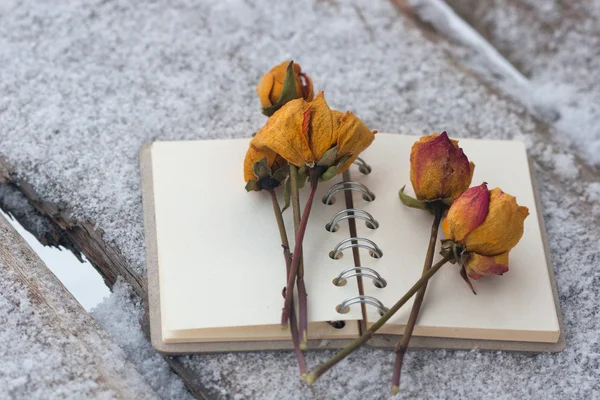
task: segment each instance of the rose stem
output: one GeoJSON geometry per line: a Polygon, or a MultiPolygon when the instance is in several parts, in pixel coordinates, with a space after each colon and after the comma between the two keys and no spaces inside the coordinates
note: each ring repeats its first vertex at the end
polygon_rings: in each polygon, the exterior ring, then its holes
{"type": "MultiPolygon", "coordinates": [[[[406,351],[416,323],[424,297],[427,286],[427,282],[417,292],[405,330],[401,340],[397,345],[394,351],[396,353],[394,369],[392,377],[392,387],[391,391],[394,396],[399,392],[400,378],[401,371],[404,355],[406,351]]],[[[443,212],[443,206],[435,202],[433,206],[434,216],[434,220],[432,225],[429,243],[423,269],[423,275],[431,268],[433,261],[439,227],[443,212]]]]}
{"type": "MultiPolygon", "coordinates": [[[[284,256],[286,264],[286,277],[289,276],[292,258],[289,247],[289,243],[281,210],[274,190],[270,188],[269,193],[271,196],[273,208],[280,234],[284,256]]],[[[306,373],[307,369],[304,354],[300,349],[300,345],[297,328],[297,321],[292,301],[292,309],[290,313],[290,323],[291,335],[301,375],[306,373]]],[[[285,293],[283,293],[284,299],[285,297],[285,293]]]]}
{"type": "MultiPolygon", "coordinates": [[[[304,277],[303,252],[301,247],[300,254],[300,263],[298,268],[297,281],[298,292],[299,312],[299,324],[298,328],[300,340],[300,349],[307,350],[307,326],[308,322],[307,299],[307,295],[304,277]]],[[[301,217],[301,212],[299,200],[299,195],[297,177],[297,167],[292,164],[290,168],[291,197],[293,210],[295,234],[297,234],[299,229],[301,217]]]]}
{"type": "Polygon", "coordinates": [[[293,289],[300,262],[301,256],[302,243],[306,229],[308,220],[318,184],[318,176],[312,172],[314,170],[311,170],[311,185],[308,199],[306,203],[295,239],[295,245],[292,257],[292,262],[291,271],[289,275],[286,290],[286,296],[282,313],[281,323],[282,327],[286,327],[289,317],[291,301],[293,297],[293,289]]]}
{"type": "Polygon", "coordinates": [[[357,349],[371,338],[375,332],[381,328],[412,296],[444,265],[450,260],[450,257],[444,257],[438,262],[417,281],[407,293],[359,338],[332,357],[324,363],[320,364],[314,371],[306,375],[305,380],[310,386],[324,373],[357,349]]]}

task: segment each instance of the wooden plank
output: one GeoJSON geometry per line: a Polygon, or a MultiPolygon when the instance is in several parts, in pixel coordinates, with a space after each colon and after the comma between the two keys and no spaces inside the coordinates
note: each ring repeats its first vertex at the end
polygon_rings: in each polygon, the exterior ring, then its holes
{"type": "Polygon", "coordinates": [[[0,393],[11,398],[55,398],[59,397],[80,398],[157,398],[157,396],[140,375],[134,366],[127,362],[123,353],[44,264],[4,217],[0,217],[0,308],[0,393]]]}

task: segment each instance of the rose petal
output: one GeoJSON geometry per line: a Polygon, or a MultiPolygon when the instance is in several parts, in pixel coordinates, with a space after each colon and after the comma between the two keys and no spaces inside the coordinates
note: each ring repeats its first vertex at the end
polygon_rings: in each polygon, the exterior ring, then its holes
{"type": "Polygon", "coordinates": [[[289,102],[271,116],[264,126],[258,132],[250,143],[260,150],[266,147],[277,153],[294,165],[301,167],[306,163],[310,163],[315,161],[308,142],[308,138],[305,130],[307,126],[307,122],[306,118],[310,118],[310,104],[302,99],[297,99],[289,102]]]}
{"type": "Polygon", "coordinates": [[[471,188],[467,190],[459,197],[454,201],[448,212],[443,225],[444,231],[447,237],[457,242],[462,243],[466,236],[472,231],[484,222],[488,213],[490,195],[485,182],[482,185],[471,188]]]}
{"type": "Polygon", "coordinates": [[[477,227],[468,234],[464,240],[464,243],[468,251],[490,256],[506,252],[513,248],[519,241],[523,235],[524,227],[524,221],[529,214],[528,208],[518,205],[515,197],[502,192],[498,187],[490,191],[489,209],[486,217],[482,224],[477,227]]]}
{"type": "Polygon", "coordinates": [[[470,253],[470,254],[465,264],[466,271],[469,277],[476,280],[486,275],[501,275],[508,272],[508,259],[509,253],[505,252],[501,254],[493,256],[485,256],[475,253],[470,253]]]}
{"type": "Polygon", "coordinates": [[[338,159],[347,155],[351,156],[344,164],[338,173],[343,172],[348,169],[360,154],[363,151],[371,144],[375,137],[376,131],[372,131],[357,117],[351,112],[348,111],[340,117],[337,139],[338,153],[338,159]]]}
{"type": "Polygon", "coordinates": [[[338,122],[325,100],[323,92],[319,92],[314,100],[310,104],[312,112],[310,137],[310,145],[315,159],[320,160],[325,153],[337,143],[338,122]]]}
{"type": "Polygon", "coordinates": [[[262,107],[265,108],[270,106],[274,103],[271,102],[270,96],[273,86],[274,81],[273,80],[273,75],[270,73],[265,73],[261,79],[256,89],[262,107]]]}

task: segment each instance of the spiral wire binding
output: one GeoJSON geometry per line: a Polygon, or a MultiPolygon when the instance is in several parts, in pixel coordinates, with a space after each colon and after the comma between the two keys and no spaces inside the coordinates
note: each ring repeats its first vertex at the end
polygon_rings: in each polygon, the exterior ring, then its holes
{"type": "Polygon", "coordinates": [[[358,165],[359,172],[360,172],[365,175],[366,175],[370,174],[372,170],[371,168],[362,158],[358,157],[353,163],[353,164],[358,165]]]}
{"type": "Polygon", "coordinates": [[[326,225],[326,229],[330,232],[335,232],[337,225],[341,222],[345,220],[354,219],[360,219],[366,221],[366,226],[371,229],[376,229],[379,227],[379,223],[374,219],[372,215],[364,210],[360,209],[351,208],[342,210],[336,213],[326,225]]]}
{"type": "Polygon", "coordinates": [[[347,279],[356,276],[366,277],[372,279],[376,287],[381,288],[387,286],[387,282],[381,276],[378,272],[371,268],[359,266],[348,268],[341,272],[333,281],[334,285],[339,286],[343,286],[347,279]]]}
{"type": "MultiPolygon", "coordinates": [[[[335,232],[342,221],[356,219],[364,220],[367,227],[376,230],[379,226],[379,222],[368,212],[359,208],[346,208],[335,213],[326,225],[326,231],[335,232]]],[[[355,266],[342,270],[333,280],[334,286],[343,286],[351,277],[362,277],[371,279],[377,288],[383,288],[388,285],[386,281],[374,268],[355,266]]],[[[349,237],[338,242],[329,255],[334,259],[338,259],[344,250],[355,248],[362,248],[368,250],[371,257],[376,258],[381,258],[383,253],[376,243],[365,237],[349,237]]],[[[334,203],[336,194],[347,191],[352,191],[360,193],[365,201],[375,201],[375,195],[367,186],[360,182],[352,181],[344,181],[332,185],[323,199],[323,204],[330,205],[334,203]]],[[[381,301],[374,297],[363,295],[357,295],[343,300],[336,308],[339,313],[343,314],[349,311],[349,307],[354,304],[366,304],[376,307],[381,315],[388,310],[381,301]]],[[[357,165],[360,172],[366,175],[370,173],[372,169],[363,159],[357,158],[353,164],[357,165]]]]}
{"type": "Polygon", "coordinates": [[[363,248],[369,250],[370,255],[375,258],[381,258],[383,254],[382,250],[372,241],[370,239],[359,237],[351,237],[343,240],[338,243],[330,253],[330,257],[337,260],[339,256],[344,250],[356,247],[357,248],[363,248]],[[358,241],[365,242],[367,244],[360,243],[358,241]],[[352,243],[354,241],[357,243],[352,243]],[[345,244],[349,242],[349,244],[345,244]]]}
{"type": "Polygon", "coordinates": [[[323,203],[329,205],[333,204],[333,201],[335,194],[345,191],[354,191],[359,192],[363,194],[363,198],[367,201],[371,201],[375,200],[375,195],[363,184],[359,182],[353,181],[349,181],[345,182],[339,182],[333,185],[326,194],[323,199],[323,203]]]}
{"type": "Polygon", "coordinates": [[[344,310],[346,310],[350,305],[363,303],[374,306],[378,309],[381,316],[389,310],[383,305],[383,303],[374,297],[362,295],[358,295],[344,300],[343,302],[336,307],[339,313],[344,314],[344,310]]]}

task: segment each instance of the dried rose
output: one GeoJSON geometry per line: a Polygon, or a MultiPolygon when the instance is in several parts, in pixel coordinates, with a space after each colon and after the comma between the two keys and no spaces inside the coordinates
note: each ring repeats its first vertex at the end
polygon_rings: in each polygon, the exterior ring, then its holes
{"type": "Polygon", "coordinates": [[[465,155],[462,149],[458,147],[458,141],[450,139],[445,131],[441,134],[434,134],[422,137],[412,146],[410,158],[410,179],[418,200],[432,201],[444,199],[455,199],[463,193],[470,185],[475,166],[465,155]]]}
{"type": "Polygon", "coordinates": [[[244,179],[247,183],[246,188],[248,191],[253,190],[272,189],[281,185],[281,183],[287,175],[287,162],[279,155],[267,148],[263,149],[258,149],[251,144],[246,154],[244,162],[244,179]]]}
{"type": "Polygon", "coordinates": [[[447,238],[462,248],[465,269],[469,277],[477,279],[484,275],[502,274],[508,271],[508,253],[521,239],[524,229],[524,221],[529,214],[528,208],[517,204],[516,198],[503,192],[498,188],[489,191],[485,182],[482,185],[468,189],[452,204],[442,225],[447,238]]]}
{"type": "Polygon", "coordinates": [[[311,101],[314,96],[312,81],[309,76],[302,72],[300,65],[289,61],[285,61],[264,74],[257,87],[256,91],[259,97],[263,109],[268,109],[274,106],[281,106],[286,102],[295,99],[301,98],[307,101],[311,101]],[[291,68],[290,74],[293,79],[293,86],[288,94],[283,99],[285,78],[291,68]]]}
{"type": "Polygon", "coordinates": [[[371,131],[360,119],[350,112],[343,113],[330,109],[325,100],[321,91],[312,102],[308,102],[303,99],[298,99],[290,101],[274,114],[258,132],[251,142],[253,146],[264,151],[268,149],[280,155],[289,162],[301,168],[306,166],[310,168],[321,167],[321,180],[326,180],[347,169],[363,150],[368,147],[374,139],[375,131],[371,131]]]}

